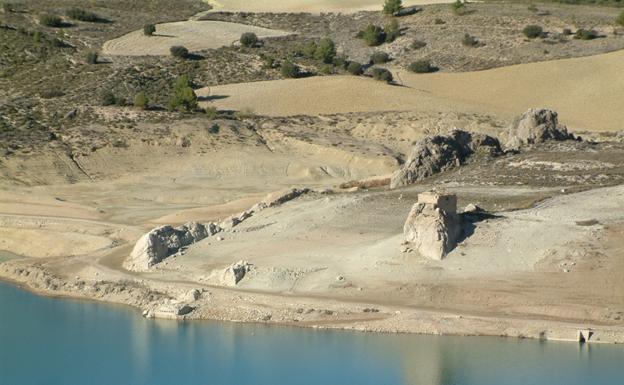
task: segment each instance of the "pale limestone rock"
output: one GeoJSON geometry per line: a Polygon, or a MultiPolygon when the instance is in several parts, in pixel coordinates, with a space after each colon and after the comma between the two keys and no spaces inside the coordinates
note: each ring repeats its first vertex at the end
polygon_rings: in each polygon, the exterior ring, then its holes
{"type": "Polygon", "coordinates": [[[236,286],[245,276],[253,267],[253,265],[245,261],[239,261],[229,266],[224,270],[222,274],[221,281],[222,285],[227,286],[236,286]]]}
{"type": "Polygon", "coordinates": [[[508,136],[508,140],[506,144],[506,148],[516,150],[525,145],[530,145],[543,142],[549,140],[556,140],[558,141],[574,139],[574,135],[570,134],[565,126],[559,124],[557,112],[549,109],[530,109],[517,117],[509,127],[508,136]]]}
{"type": "Polygon", "coordinates": [[[404,231],[405,241],[409,242],[422,255],[429,258],[439,260],[443,259],[456,245],[461,232],[460,218],[457,214],[457,203],[455,195],[440,194],[428,192],[419,194],[417,203],[413,206],[404,226],[404,231]]]}

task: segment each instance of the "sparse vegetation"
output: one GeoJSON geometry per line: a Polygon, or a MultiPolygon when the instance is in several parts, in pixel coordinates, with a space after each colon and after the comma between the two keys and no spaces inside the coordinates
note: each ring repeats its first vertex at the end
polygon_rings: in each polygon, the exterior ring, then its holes
{"type": "Polygon", "coordinates": [[[371,55],[370,61],[374,64],[382,64],[387,63],[390,59],[389,55],[385,52],[377,51],[371,55]]]}
{"type": "Polygon", "coordinates": [[[420,60],[413,62],[409,65],[408,69],[413,72],[416,73],[428,73],[435,72],[439,69],[437,67],[433,66],[429,60],[420,60]]]}
{"type": "Polygon", "coordinates": [[[145,93],[146,92],[141,91],[134,97],[133,104],[136,107],[144,110],[148,108],[149,102],[149,100],[145,93]]]}
{"type": "Polygon", "coordinates": [[[170,110],[182,110],[188,112],[194,111],[197,107],[197,96],[192,87],[192,83],[187,75],[183,75],[176,78],[174,89],[174,95],[168,105],[170,110]]]}
{"type": "Polygon", "coordinates": [[[624,26],[624,11],[622,11],[616,19],[616,24],[621,25],[619,26],[624,26]]]}
{"type": "Polygon", "coordinates": [[[591,40],[595,39],[599,36],[597,31],[593,30],[582,29],[578,29],[574,37],[575,39],[584,40],[591,40]]]}
{"type": "MultiPolygon", "coordinates": [[[[206,116],[207,119],[212,120],[216,119],[219,117],[219,113],[216,107],[215,107],[210,106],[205,108],[203,112],[206,116]]],[[[217,125],[212,125],[208,130],[209,132],[214,134],[219,132],[219,126],[217,125]]]]}
{"type": "Polygon", "coordinates": [[[467,12],[467,8],[465,3],[460,0],[456,0],[455,2],[450,5],[451,9],[453,13],[460,16],[466,14],[467,12]]]}
{"type": "Polygon", "coordinates": [[[542,27],[537,25],[528,25],[523,28],[523,33],[527,38],[531,39],[534,39],[540,37],[542,37],[544,32],[542,27]]]}
{"type": "Polygon", "coordinates": [[[110,90],[106,90],[101,94],[100,99],[100,104],[103,106],[109,106],[116,105],[117,103],[117,98],[115,94],[110,90]]]}
{"type": "Polygon", "coordinates": [[[374,67],[376,68],[373,68],[371,73],[373,78],[376,80],[383,81],[389,83],[393,82],[393,77],[392,73],[388,70],[384,68],[374,67]]]}
{"type": "Polygon", "coordinates": [[[385,0],[383,7],[383,13],[388,14],[394,14],[394,13],[399,11],[402,7],[402,0],[385,0]]]}
{"type": "Polygon", "coordinates": [[[298,66],[291,61],[287,60],[282,63],[280,73],[281,71],[282,76],[286,77],[287,78],[296,78],[300,76],[300,70],[298,66]]]}
{"type": "Polygon", "coordinates": [[[479,40],[469,34],[466,33],[462,39],[462,44],[467,47],[475,47],[479,46],[479,40]]]}
{"type": "Polygon", "coordinates": [[[351,74],[357,76],[362,75],[364,71],[363,72],[363,68],[361,64],[357,62],[350,62],[347,67],[347,71],[351,74]]]}
{"type": "Polygon", "coordinates": [[[93,51],[89,51],[86,55],[86,62],[89,64],[97,64],[98,60],[98,53],[93,51]]]}
{"type": "Polygon", "coordinates": [[[187,48],[183,46],[171,46],[170,51],[171,55],[177,58],[187,58],[189,54],[189,52],[187,48]]]}
{"type": "Polygon", "coordinates": [[[104,19],[98,15],[92,12],[90,12],[80,8],[71,8],[66,11],[66,16],[74,20],[86,22],[92,22],[96,23],[100,22],[104,22],[108,21],[104,19]]]}
{"type": "Polygon", "coordinates": [[[63,21],[59,16],[47,13],[42,13],[44,14],[39,15],[39,23],[44,26],[50,27],[57,28],[63,27],[64,25],[63,21]]]}
{"type": "Polygon", "coordinates": [[[153,24],[145,24],[143,28],[143,32],[145,36],[153,36],[153,35],[156,31],[156,26],[153,24]]]}
{"type": "Polygon", "coordinates": [[[253,47],[257,45],[259,41],[259,40],[256,34],[251,32],[246,32],[241,35],[240,42],[244,47],[253,47]]]}

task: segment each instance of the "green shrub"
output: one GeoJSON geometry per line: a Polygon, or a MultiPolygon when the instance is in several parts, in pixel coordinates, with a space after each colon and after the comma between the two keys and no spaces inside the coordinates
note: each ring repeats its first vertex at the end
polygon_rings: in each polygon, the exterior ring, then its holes
{"type": "Polygon", "coordinates": [[[442,25],[446,23],[443,19],[437,18],[434,20],[434,24],[438,25],[442,25]]]}
{"type": "Polygon", "coordinates": [[[175,82],[174,89],[174,95],[171,99],[169,103],[169,109],[174,110],[178,110],[180,109],[189,112],[194,111],[197,107],[197,96],[192,88],[190,78],[186,75],[182,75],[177,78],[175,82]]]}
{"type": "Polygon", "coordinates": [[[315,57],[316,51],[318,46],[317,46],[316,42],[312,41],[303,46],[301,49],[301,54],[305,57],[309,59],[313,59],[315,57]]]}
{"type": "Polygon", "coordinates": [[[600,35],[594,30],[578,29],[574,37],[575,39],[586,40],[591,40],[596,38],[600,35]]]}
{"type": "Polygon", "coordinates": [[[86,60],[87,64],[97,64],[98,60],[98,53],[96,52],[91,51],[86,54],[86,60]]]}
{"type": "Polygon", "coordinates": [[[427,44],[426,42],[422,41],[416,39],[416,40],[413,41],[410,46],[411,46],[412,49],[419,49],[424,48],[427,44]]]}
{"type": "Polygon", "coordinates": [[[350,74],[358,76],[363,74],[363,68],[361,64],[357,62],[350,62],[347,67],[347,70],[350,74]]]}
{"type": "Polygon", "coordinates": [[[383,13],[388,14],[392,14],[399,11],[402,7],[402,0],[385,0],[383,7],[383,13]]]}
{"type": "Polygon", "coordinates": [[[365,42],[369,46],[377,46],[381,44],[385,41],[385,33],[382,27],[371,24],[365,30],[361,32],[361,36],[365,42]]]}
{"type": "Polygon", "coordinates": [[[397,39],[400,35],[400,27],[397,20],[393,19],[386,27],[384,31],[385,33],[385,42],[392,42],[397,39]]]}
{"type": "Polygon", "coordinates": [[[417,60],[419,61],[412,62],[408,67],[409,70],[416,73],[428,73],[435,72],[439,69],[438,68],[434,66],[432,66],[429,60],[417,60]]]}
{"type": "Polygon", "coordinates": [[[52,86],[39,94],[44,99],[50,99],[60,97],[65,95],[65,93],[61,90],[55,87],[56,86],[52,86]]]}
{"type": "Polygon", "coordinates": [[[526,25],[523,30],[523,34],[528,38],[532,39],[537,38],[543,36],[543,29],[541,26],[535,25],[526,25]]]}
{"type": "Polygon", "coordinates": [[[462,40],[462,44],[465,46],[470,47],[475,47],[479,45],[479,41],[474,37],[466,33],[463,38],[462,40]]]}
{"type": "Polygon", "coordinates": [[[389,55],[387,53],[378,51],[379,52],[376,52],[371,55],[370,62],[374,64],[380,64],[387,63],[390,59],[389,55]]]}
{"type": "Polygon", "coordinates": [[[72,19],[87,22],[104,22],[105,20],[94,13],[78,8],[71,8],[66,11],[65,15],[72,19]]]}
{"type": "Polygon", "coordinates": [[[624,26],[624,11],[622,11],[618,17],[616,19],[616,24],[621,25],[619,26],[624,26]]]}
{"type": "Polygon", "coordinates": [[[260,55],[261,60],[262,58],[263,65],[262,65],[264,69],[271,69],[275,68],[275,59],[273,56],[262,53],[260,55]]]}
{"type": "Polygon", "coordinates": [[[101,94],[100,99],[100,104],[103,106],[109,106],[117,104],[117,98],[113,92],[109,90],[106,90],[101,94]]]}
{"type": "Polygon", "coordinates": [[[460,0],[456,0],[455,2],[450,5],[451,9],[455,15],[463,15],[467,12],[465,3],[460,0]]]}
{"type": "Polygon", "coordinates": [[[287,60],[282,63],[281,68],[281,75],[287,78],[296,78],[300,76],[300,70],[298,66],[290,61],[291,60],[287,60]]]}
{"type": "MultiPolygon", "coordinates": [[[[215,107],[206,107],[203,111],[208,119],[211,120],[217,119],[219,114],[217,108],[215,107]]],[[[219,129],[218,125],[213,125],[207,130],[211,133],[218,133],[219,129]]]]}
{"type": "Polygon", "coordinates": [[[321,66],[319,70],[320,73],[326,75],[332,74],[334,73],[334,69],[333,65],[329,64],[325,64],[321,66]]]}
{"type": "Polygon", "coordinates": [[[58,28],[65,26],[62,20],[59,16],[46,13],[39,15],[39,23],[44,26],[58,28]]]}
{"type": "Polygon", "coordinates": [[[140,92],[134,97],[133,101],[133,105],[136,107],[144,110],[148,108],[149,100],[145,93],[144,92],[140,92]]]}
{"type": "Polygon", "coordinates": [[[328,64],[333,62],[334,57],[336,56],[336,52],[335,43],[329,38],[322,38],[317,47],[314,55],[315,59],[320,60],[323,62],[328,64]]]}
{"type": "Polygon", "coordinates": [[[562,35],[567,36],[572,35],[572,33],[571,29],[567,28],[564,28],[562,31],[562,35]]]}
{"type": "Polygon", "coordinates": [[[171,46],[170,51],[171,55],[177,58],[187,58],[189,54],[189,52],[187,48],[183,46],[171,46]]]}
{"type": "Polygon", "coordinates": [[[530,11],[533,12],[537,12],[538,10],[537,6],[533,4],[531,4],[526,8],[530,11]]]}
{"type": "Polygon", "coordinates": [[[145,36],[153,36],[153,35],[156,31],[156,26],[153,24],[145,24],[143,28],[143,32],[145,36]]]}
{"type": "Polygon", "coordinates": [[[336,67],[344,69],[347,69],[349,62],[345,56],[337,56],[332,60],[332,64],[336,67]]]}
{"type": "Polygon", "coordinates": [[[384,81],[388,83],[390,83],[393,81],[393,77],[392,73],[388,70],[384,68],[373,68],[372,71],[372,75],[375,80],[384,81]]]}
{"type": "Polygon", "coordinates": [[[245,47],[252,47],[256,46],[259,41],[259,40],[256,34],[251,32],[246,32],[241,35],[240,39],[240,43],[245,47]]]}

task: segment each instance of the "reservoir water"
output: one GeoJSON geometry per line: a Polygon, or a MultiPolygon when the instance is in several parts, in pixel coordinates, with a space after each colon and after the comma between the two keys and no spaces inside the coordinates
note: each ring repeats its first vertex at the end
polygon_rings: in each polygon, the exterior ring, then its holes
{"type": "Polygon", "coordinates": [[[572,343],[481,337],[453,337],[377,334],[235,324],[205,321],[185,322],[146,320],[130,308],[83,301],[40,297],[10,285],[0,283],[0,385],[7,385],[114,385],[180,385],[195,384],[218,385],[334,384],[347,385],[383,384],[454,385],[590,385],[624,384],[624,345],[580,345],[572,343]]]}

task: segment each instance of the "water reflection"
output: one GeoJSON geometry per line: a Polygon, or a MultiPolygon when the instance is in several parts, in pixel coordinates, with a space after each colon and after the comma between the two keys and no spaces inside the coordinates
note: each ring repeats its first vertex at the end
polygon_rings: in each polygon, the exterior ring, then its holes
{"type": "Polygon", "coordinates": [[[335,384],[492,385],[559,384],[574,385],[597,384],[621,384],[621,366],[624,361],[624,349],[619,346],[581,346],[574,344],[509,339],[367,334],[207,322],[189,322],[180,324],[173,321],[146,320],[127,308],[78,301],[54,300],[34,296],[12,287],[0,284],[0,385],[67,384],[207,384],[214,385],[335,384]]]}

